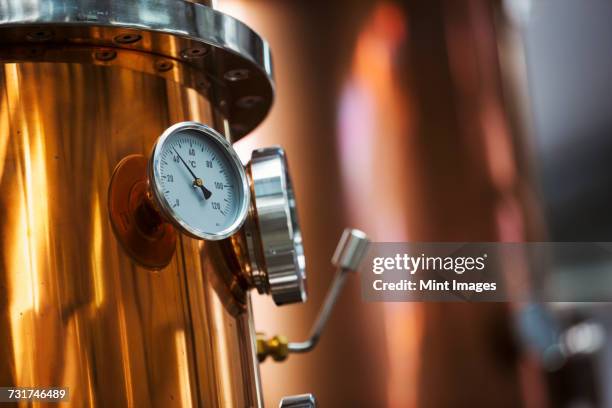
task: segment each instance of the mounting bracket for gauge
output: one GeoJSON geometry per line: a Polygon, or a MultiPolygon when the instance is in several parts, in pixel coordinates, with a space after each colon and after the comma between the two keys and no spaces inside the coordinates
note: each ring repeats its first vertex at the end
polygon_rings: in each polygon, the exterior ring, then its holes
{"type": "Polygon", "coordinates": [[[133,260],[144,267],[156,270],[165,267],[171,260],[176,248],[176,231],[171,224],[165,222],[150,200],[150,193],[146,177],[147,159],[144,155],[129,155],[121,160],[117,165],[112,176],[108,193],[108,204],[109,216],[114,233],[122,247],[133,260]]]}
{"type": "Polygon", "coordinates": [[[296,203],[285,154],[281,147],[271,147],[253,151],[251,159],[247,166],[247,172],[251,182],[251,209],[246,225],[245,232],[251,265],[251,277],[254,285],[260,293],[270,293],[277,305],[303,302],[307,299],[305,264],[302,237],[296,210],[296,203]]]}

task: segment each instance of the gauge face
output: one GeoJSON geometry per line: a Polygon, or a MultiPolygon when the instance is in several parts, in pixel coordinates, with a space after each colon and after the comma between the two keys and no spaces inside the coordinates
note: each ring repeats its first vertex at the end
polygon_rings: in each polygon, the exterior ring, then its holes
{"type": "Polygon", "coordinates": [[[150,164],[150,180],[155,201],[170,220],[186,233],[201,239],[216,240],[226,238],[236,232],[242,225],[247,215],[249,199],[249,189],[244,168],[235,152],[225,138],[209,127],[195,122],[183,122],[170,127],[160,138],[154,147],[150,164]]]}

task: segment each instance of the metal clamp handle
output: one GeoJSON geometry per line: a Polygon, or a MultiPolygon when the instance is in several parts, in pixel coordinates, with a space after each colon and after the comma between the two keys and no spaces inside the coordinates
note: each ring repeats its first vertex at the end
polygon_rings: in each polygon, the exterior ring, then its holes
{"type": "Polygon", "coordinates": [[[272,355],[274,360],[281,361],[287,358],[289,353],[304,353],[312,350],[317,344],[344,285],[349,272],[355,272],[367,251],[370,242],[366,234],[360,230],[347,228],[343,232],[332,259],[332,264],[337,267],[337,271],[313,326],[308,339],[302,342],[291,342],[284,344],[277,343],[284,340],[285,336],[276,336],[267,341],[263,335],[258,334],[258,350],[267,351],[258,355],[260,361],[264,360],[268,355],[272,355]],[[276,354],[276,349],[280,354],[276,354]]]}

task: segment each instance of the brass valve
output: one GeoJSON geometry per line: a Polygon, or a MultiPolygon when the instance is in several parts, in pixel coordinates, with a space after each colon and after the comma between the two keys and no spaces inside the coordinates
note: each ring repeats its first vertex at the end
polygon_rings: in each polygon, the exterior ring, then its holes
{"type": "Polygon", "coordinates": [[[257,343],[257,358],[260,363],[266,360],[267,356],[271,356],[274,361],[280,362],[286,360],[289,354],[288,340],[285,336],[277,335],[267,340],[265,333],[258,332],[256,335],[257,343]]]}

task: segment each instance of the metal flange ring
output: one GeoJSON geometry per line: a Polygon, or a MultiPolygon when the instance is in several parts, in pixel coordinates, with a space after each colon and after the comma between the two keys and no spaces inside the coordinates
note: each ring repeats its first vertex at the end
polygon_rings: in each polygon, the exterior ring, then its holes
{"type": "Polygon", "coordinates": [[[295,198],[284,151],[279,147],[254,150],[246,171],[251,177],[251,193],[252,201],[251,224],[255,230],[249,234],[253,238],[250,245],[254,245],[252,268],[255,272],[255,284],[260,292],[270,293],[275,303],[279,305],[306,301],[306,289],[305,263],[301,232],[297,215],[295,198]],[[268,279],[260,279],[263,274],[268,279]]]}
{"type": "MultiPolygon", "coordinates": [[[[62,55],[69,56],[68,62],[74,62],[75,55],[71,48],[90,48],[94,63],[111,65],[122,56],[121,50],[135,51],[149,58],[145,65],[157,75],[174,78],[172,74],[179,66],[190,67],[195,71],[195,75],[180,74],[198,78],[188,84],[207,97],[212,95],[211,102],[229,123],[235,140],[252,130],[265,118],[272,104],[274,91],[271,53],[268,44],[245,24],[205,5],[186,0],[133,0],[127,1],[87,0],[5,0],[0,3],[0,63],[27,61],[62,61],[62,55]]],[[[81,62],[86,64],[88,58],[83,57],[81,62]]],[[[130,69],[139,69],[140,63],[130,69]]]]}

